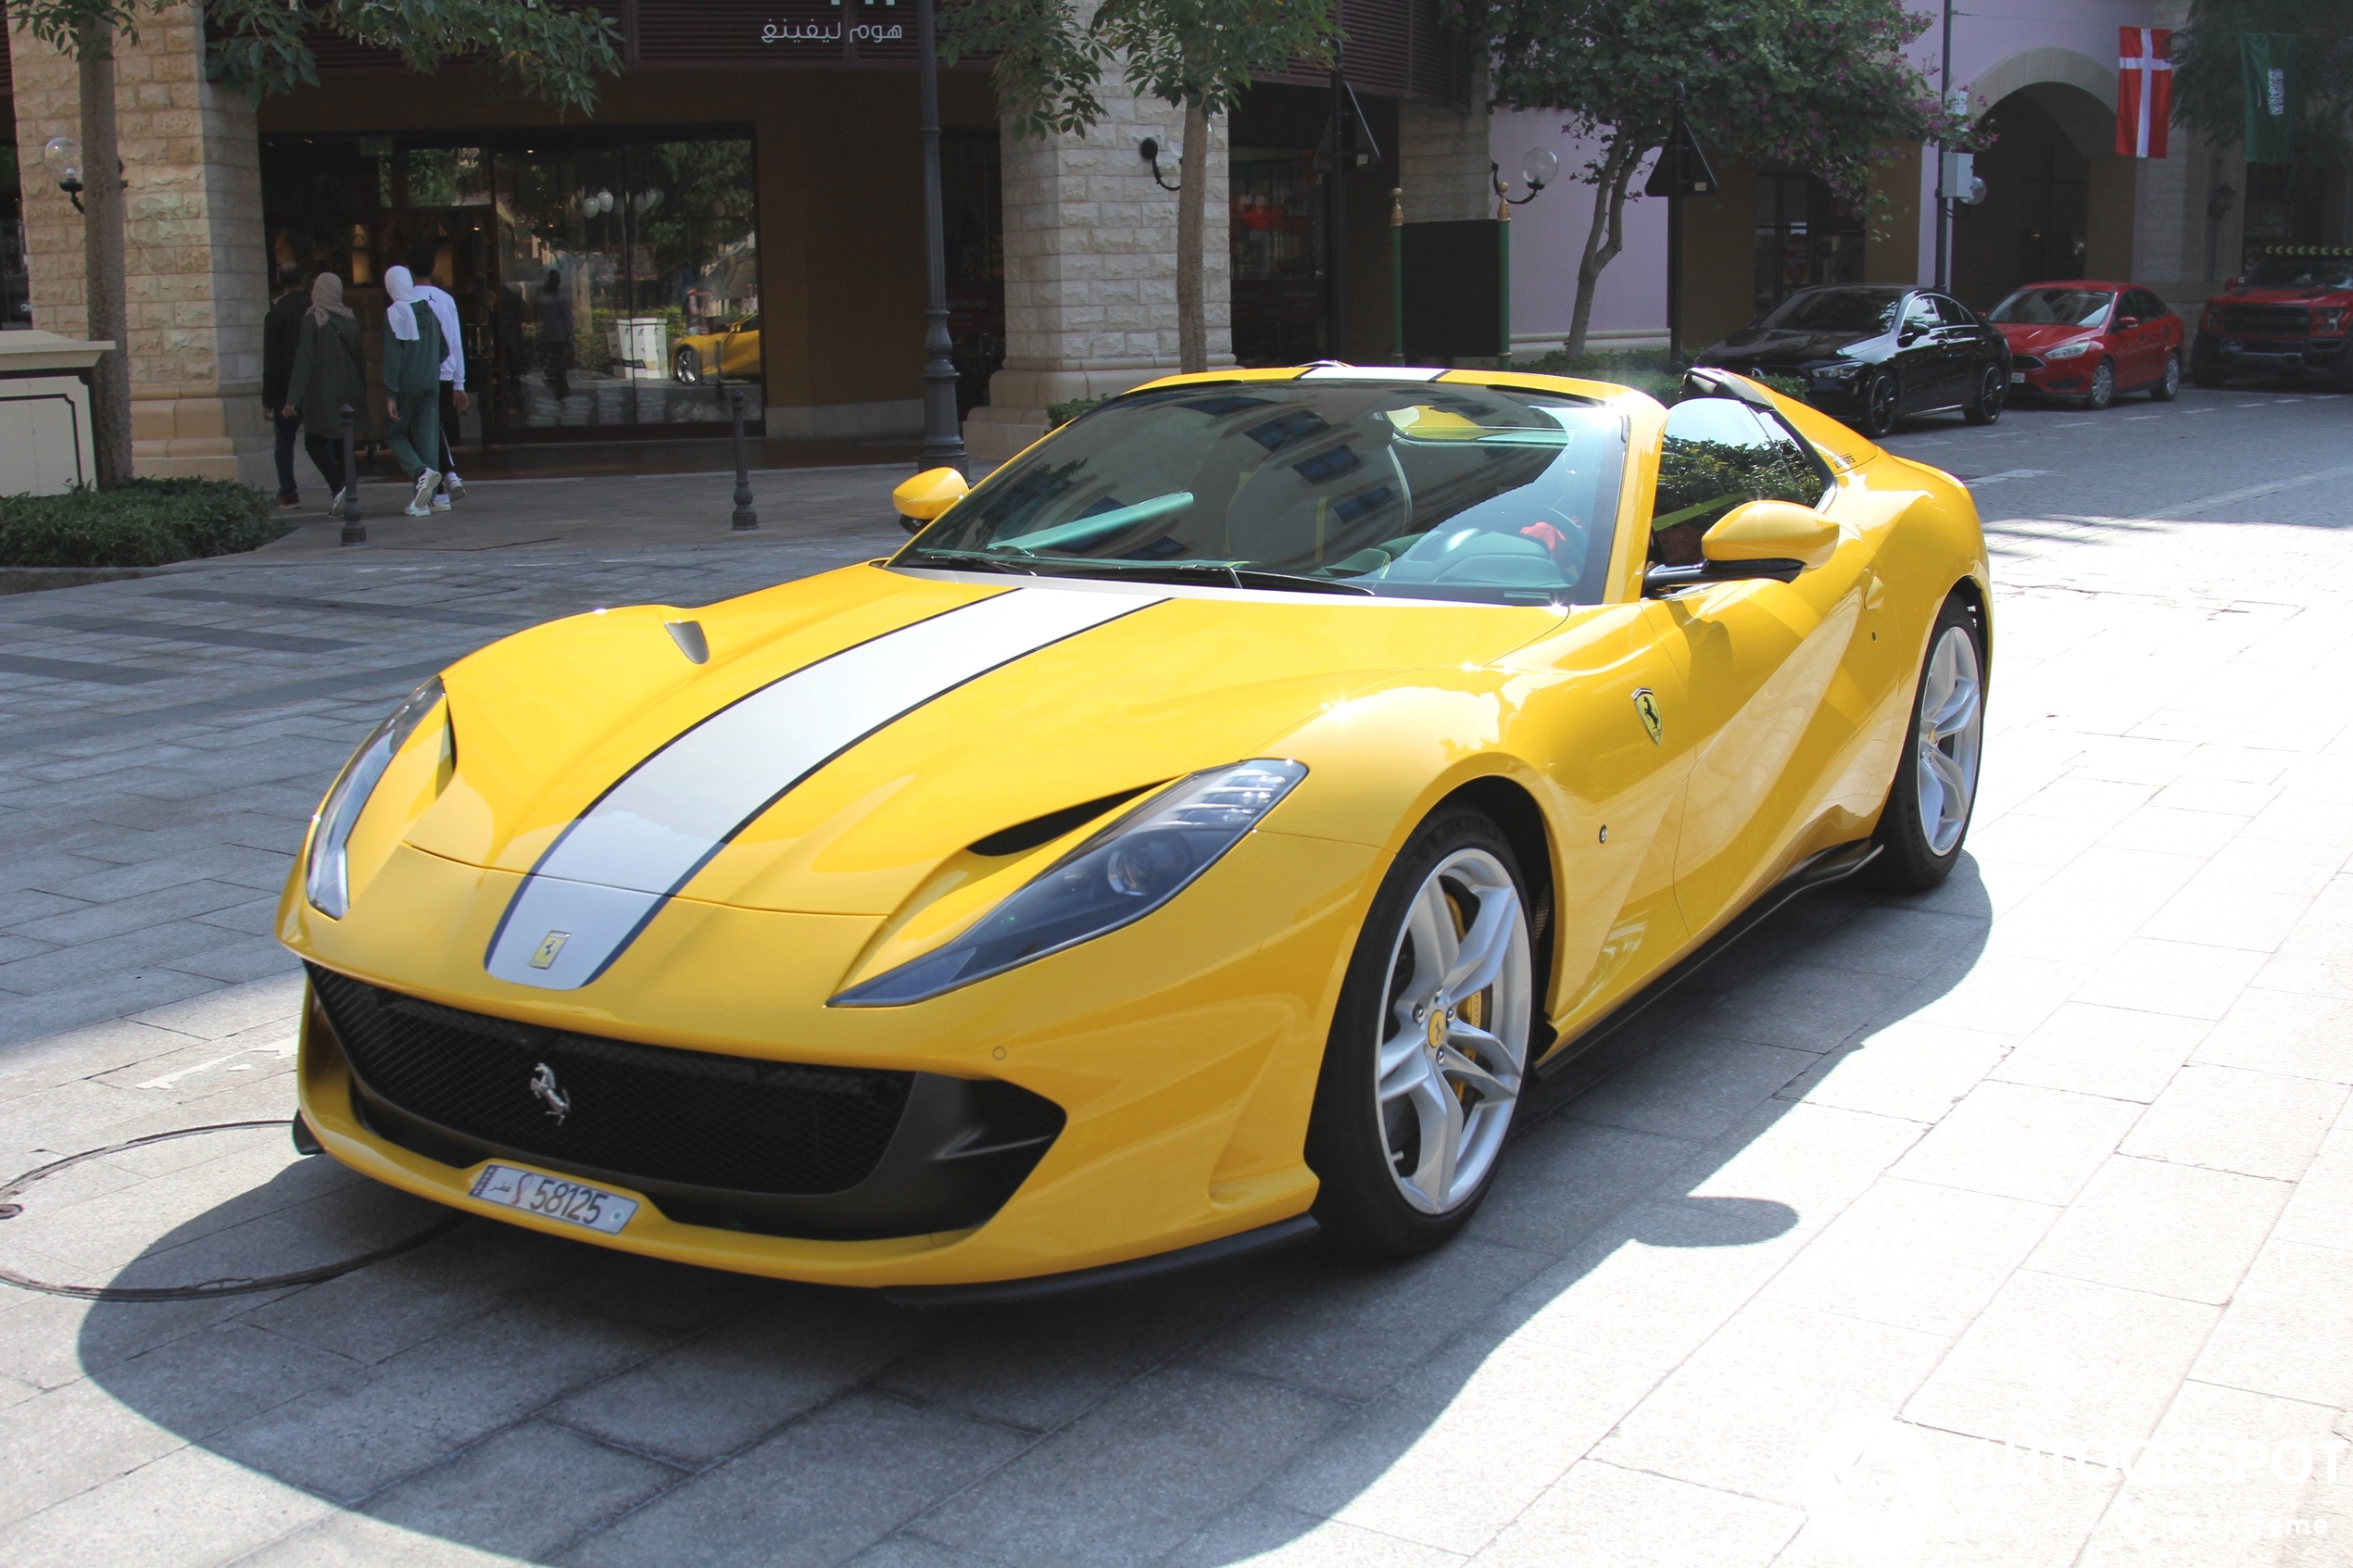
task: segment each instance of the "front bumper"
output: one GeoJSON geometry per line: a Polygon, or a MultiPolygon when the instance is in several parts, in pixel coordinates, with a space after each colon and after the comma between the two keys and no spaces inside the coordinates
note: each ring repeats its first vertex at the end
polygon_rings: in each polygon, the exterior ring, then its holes
{"type": "Polygon", "coordinates": [[[2254,370],[2333,370],[2346,355],[2348,339],[2345,335],[2296,337],[2240,335],[2219,333],[2201,334],[2198,349],[2201,358],[2209,356],[2222,367],[2254,370]]]}
{"type": "Polygon", "coordinates": [[[607,974],[577,993],[536,992],[489,978],[479,960],[516,878],[399,847],[343,922],[323,920],[291,894],[282,912],[281,935],[315,966],[432,1010],[455,1010],[515,1028],[534,1060],[564,1036],[822,1071],[904,1075],[910,1093],[890,1150],[858,1189],[767,1203],[547,1153],[396,1105],[357,1073],[317,996],[307,1009],[298,1080],[303,1114],[330,1156],[388,1185],[501,1222],[691,1264],[846,1286],[944,1286],[1018,1279],[1125,1262],[1253,1231],[1306,1211],[1316,1187],[1303,1159],[1304,1125],[1338,985],[1383,858],[1368,847],[1261,832],[1167,909],[1125,930],[923,1004],[882,1010],[818,1006],[881,922],[675,902],[607,974]],[[470,1196],[476,1176],[489,1159],[623,1192],[642,1204],[623,1230],[608,1236],[470,1196]],[[988,1148],[992,1114],[973,1087],[992,1084],[1063,1112],[1061,1131],[1025,1150],[988,1148]],[[968,1172],[940,1155],[960,1147],[985,1157],[968,1172]]]}
{"type": "Polygon", "coordinates": [[[2022,354],[2012,357],[2009,380],[2013,395],[2081,395],[2089,391],[2091,370],[2099,361],[2096,353],[2054,361],[2022,354]]]}

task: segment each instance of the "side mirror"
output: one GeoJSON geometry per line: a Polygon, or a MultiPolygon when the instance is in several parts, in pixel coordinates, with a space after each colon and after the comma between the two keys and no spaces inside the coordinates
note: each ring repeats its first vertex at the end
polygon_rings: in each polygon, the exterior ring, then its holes
{"type": "Polygon", "coordinates": [[[1909,346],[1919,341],[1924,333],[1924,329],[1913,326],[1906,326],[1898,332],[1898,346],[1909,346]]]}
{"type": "Polygon", "coordinates": [[[1709,529],[1701,541],[1704,561],[1694,565],[1650,567],[1644,575],[1644,594],[1656,595],[1710,583],[1760,579],[1792,581],[1804,571],[1826,564],[1837,549],[1841,533],[1835,523],[1810,508],[1784,501],[1755,500],[1734,508],[1709,529]]]}
{"type": "Polygon", "coordinates": [[[952,468],[943,467],[922,471],[893,489],[892,500],[903,529],[912,533],[942,514],[970,491],[963,473],[952,468]]]}
{"type": "Polygon", "coordinates": [[[2118,318],[2114,331],[2129,331],[2140,327],[2143,323],[2139,318],[2129,316],[2118,318]]]}

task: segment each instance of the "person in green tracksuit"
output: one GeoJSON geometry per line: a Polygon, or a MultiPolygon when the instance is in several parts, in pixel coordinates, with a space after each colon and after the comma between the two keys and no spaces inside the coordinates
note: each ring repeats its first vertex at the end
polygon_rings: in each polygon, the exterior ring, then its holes
{"type": "Polygon", "coordinates": [[[407,267],[395,265],[384,273],[388,299],[383,362],[383,380],[388,416],[387,442],[404,472],[414,481],[414,493],[405,513],[412,517],[430,516],[430,503],[442,477],[433,466],[440,451],[438,411],[440,368],[447,352],[436,315],[423,301],[407,267]]]}

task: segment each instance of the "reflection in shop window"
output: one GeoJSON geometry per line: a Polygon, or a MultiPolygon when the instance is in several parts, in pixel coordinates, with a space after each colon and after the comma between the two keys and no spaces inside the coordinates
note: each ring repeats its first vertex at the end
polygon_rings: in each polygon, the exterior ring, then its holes
{"type": "Polygon", "coordinates": [[[1863,280],[1864,225],[1860,214],[1838,200],[1825,182],[1802,174],[1765,173],[1755,179],[1755,313],[1758,319],[1796,290],[1812,285],[1858,282],[1863,280]]]}

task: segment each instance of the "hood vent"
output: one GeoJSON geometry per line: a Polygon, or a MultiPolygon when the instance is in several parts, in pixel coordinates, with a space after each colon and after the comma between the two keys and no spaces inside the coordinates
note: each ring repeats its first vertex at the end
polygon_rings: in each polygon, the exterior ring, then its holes
{"type": "Polygon", "coordinates": [[[676,621],[664,622],[665,629],[682,652],[693,663],[698,665],[707,663],[710,656],[706,634],[698,621],[676,621]]]}
{"type": "Polygon", "coordinates": [[[1018,854],[1052,841],[1156,786],[1146,784],[1053,811],[994,833],[969,845],[968,853],[988,857],[1001,857],[1018,854]]]}

